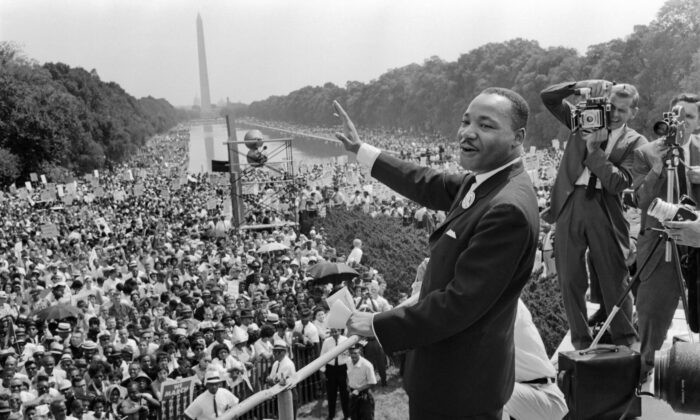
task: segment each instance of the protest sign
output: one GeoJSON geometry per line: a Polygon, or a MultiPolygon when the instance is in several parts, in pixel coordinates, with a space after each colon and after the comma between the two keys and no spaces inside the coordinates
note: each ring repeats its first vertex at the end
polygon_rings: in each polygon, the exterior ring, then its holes
{"type": "Polygon", "coordinates": [[[27,191],[33,191],[33,188],[31,182],[27,181],[26,183],[25,181],[25,187],[27,191]]]}
{"type": "Polygon", "coordinates": [[[33,182],[37,182],[38,180],[38,175],[35,173],[30,173],[30,180],[33,182]]]}
{"type": "Polygon", "coordinates": [[[46,223],[41,226],[41,233],[42,237],[49,238],[55,238],[59,236],[59,232],[58,229],[55,224],[51,223],[46,223]]]}
{"type": "Polygon", "coordinates": [[[70,194],[66,194],[62,199],[63,203],[67,206],[71,206],[72,205],[74,200],[74,196],[70,194]]]}
{"type": "Polygon", "coordinates": [[[184,418],[184,411],[191,403],[193,398],[194,382],[194,377],[174,380],[164,382],[161,386],[160,414],[162,419],[177,419],[184,418]]]}
{"type": "Polygon", "coordinates": [[[45,202],[51,202],[55,200],[55,195],[49,191],[43,191],[41,195],[41,200],[45,202]]]}
{"type": "Polygon", "coordinates": [[[42,183],[46,185],[47,184],[47,180],[45,175],[43,173],[40,177],[42,183]]]}
{"type": "Polygon", "coordinates": [[[210,210],[214,209],[217,207],[218,201],[216,198],[212,198],[207,201],[207,209],[210,210]]]}
{"type": "Polygon", "coordinates": [[[141,184],[136,184],[133,189],[133,195],[137,197],[143,195],[144,189],[143,185],[141,184]]]}
{"type": "Polygon", "coordinates": [[[59,197],[63,197],[65,194],[64,186],[61,184],[60,184],[56,186],[56,190],[59,196],[59,197]]]}

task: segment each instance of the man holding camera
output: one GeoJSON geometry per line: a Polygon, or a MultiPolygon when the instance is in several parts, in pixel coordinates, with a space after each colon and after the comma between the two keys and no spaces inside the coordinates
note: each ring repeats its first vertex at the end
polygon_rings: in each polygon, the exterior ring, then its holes
{"type": "Polygon", "coordinates": [[[665,242],[661,243],[652,254],[653,247],[659,236],[656,232],[649,230],[662,228],[660,221],[648,215],[646,210],[655,198],[668,199],[667,183],[668,173],[665,162],[670,151],[676,147],[681,161],[677,168],[677,185],[672,194],[674,204],[678,202],[680,196],[687,195],[697,202],[700,198],[700,138],[692,133],[698,129],[698,105],[700,97],[690,94],[682,94],[672,98],[671,107],[678,111],[678,117],[674,119],[679,129],[677,138],[662,137],[637,149],[634,154],[634,186],[637,203],[641,212],[641,228],[638,243],[638,268],[648,259],[647,265],[641,273],[636,305],[639,319],[639,329],[641,341],[642,371],[643,376],[654,367],[654,352],[661,348],[677,307],[680,293],[675,264],[665,260],[665,242]]]}
{"type": "MultiPolygon", "coordinates": [[[[648,141],[643,136],[626,125],[636,115],[639,96],[635,87],[628,84],[615,85],[605,80],[588,80],[550,86],[541,93],[542,102],[554,116],[572,131],[563,156],[551,194],[551,207],[543,212],[542,217],[547,223],[557,223],[554,247],[555,260],[573,345],[577,350],[587,348],[593,340],[587,322],[585,295],[588,285],[585,254],[588,248],[592,267],[600,281],[600,291],[608,314],[625,289],[628,279],[625,257],[629,241],[629,225],[623,214],[621,193],[632,184],[633,151],[648,141]],[[587,92],[593,98],[603,98],[601,105],[586,109],[572,105],[566,99],[573,95],[580,95],[587,92]],[[572,110],[574,115],[584,113],[582,127],[576,129],[572,120],[572,110]],[[585,117],[593,115],[594,124],[590,124],[585,117]]],[[[627,298],[621,308],[621,313],[613,319],[611,326],[613,343],[621,345],[631,345],[636,335],[630,320],[632,315],[632,299],[627,298]]]]}

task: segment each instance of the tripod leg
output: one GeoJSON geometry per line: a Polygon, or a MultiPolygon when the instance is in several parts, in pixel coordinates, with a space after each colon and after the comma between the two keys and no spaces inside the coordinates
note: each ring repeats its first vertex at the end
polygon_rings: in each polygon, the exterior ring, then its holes
{"type": "Polygon", "coordinates": [[[594,348],[597,346],[603,335],[616,315],[619,311],[627,296],[634,286],[640,279],[641,274],[648,263],[651,257],[659,246],[665,239],[660,233],[651,251],[642,263],[626,288],[610,312],[605,322],[591,344],[589,348],[594,348]]]}
{"type": "Polygon", "coordinates": [[[674,240],[669,238],[669,242],[671,243],[674,263],[674,268],[676,272],[676,277],[678,284],[683,308],[686,319],[686,324],[688,328],[689,340],[692,344],[694,341],[693,334],[687,321],[690,316],[688,303],[687,296],[685,290],[684,280],[680,263],[680,259],[677,247],[674,240]]]}

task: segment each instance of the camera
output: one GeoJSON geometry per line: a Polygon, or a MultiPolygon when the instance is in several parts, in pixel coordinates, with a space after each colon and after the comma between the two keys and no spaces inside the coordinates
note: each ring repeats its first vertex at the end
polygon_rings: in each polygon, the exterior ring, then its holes
{"type": "Polygon", "coordinates": [[[655,355],[654,366],[654,396],[667,402],[675,412],[695,414],[700,413],[700,345],[695,343],[679,342],[674,342],[670,349],[657,351],[655,355]]]}
{"type": "Polygon", "coordinates": [[[682,195],[679,204],[668,203],[658,197],[654,199],[647,210],[647,214],[662,222],[667,221],[691,221],[697,219],[697,214],[694,212],[696,204],[689,196],[682,195]]]}
{"type": "Polygon", "coordinates": [[[570,126],[572,131],[576,131],[580,129],[589,130],[595,130],[603,128],[608,128],[612,110],[612,105],[607,97],[594,97],[578,103],[572,111],[571,114],[570,126]]]}
{"type": "Polygon", "coordinates": [[[664,112],[662,115],[662,120],[656,122],[653,126],[653,130],[656,135],[663,136],[675,135],[679,127],[683,125],[685,118],[685,110],[682,105],[677,105],[669,112],[664,112]]]}

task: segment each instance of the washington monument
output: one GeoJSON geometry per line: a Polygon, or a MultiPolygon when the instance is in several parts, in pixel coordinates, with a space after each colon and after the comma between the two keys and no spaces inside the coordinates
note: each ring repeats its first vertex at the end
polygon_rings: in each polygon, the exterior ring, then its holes
{"type": "Polygon", "coordinates": [[[211,115],[211,107],[209,86],[206,54],[202,20],[199,12],[196,20],[199,66],[201,105],[201,118],[209,118],[211,115]]]}

